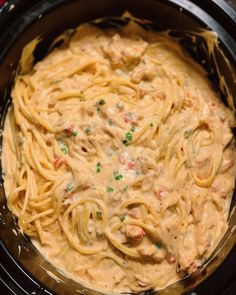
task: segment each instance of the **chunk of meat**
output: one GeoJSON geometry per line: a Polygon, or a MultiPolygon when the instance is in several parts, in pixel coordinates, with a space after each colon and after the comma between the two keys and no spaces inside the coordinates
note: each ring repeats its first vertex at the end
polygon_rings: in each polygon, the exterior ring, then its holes
{"type": "Polygon", "coordinates": [[[234,185],[234,180],[227,176],[229,175],[226,174],[218,174],[212,184],[212,191],[216,193],[221,197],[226,198],[233,189],[234,185]]]}
{"type": "Polygon", "coordinates": [[[135,68],[131,77],[131,81],[135,83],[140,83],[141,80],[151,80],[155,77],[157,73],[155,65],[151,63],[146,60],[144,60],[135,68]]]}
{"type": "Polygon", "coordinates": [[[145,246],[140,248],[139,247],[137,251],[144,257],[149,258],[150,258],[156,261],[160,262],[165,258],[166,254],[166,253],[165,249],[161,248],[162,249],[157,249],[153,244],[149,245],[145,244],[145,246]]]}
{"type": "Polygon", "coordinates": [[[154,171],[156,167],[156,163],[149,157],[140,156],[137,158],[136,165],[137,169],[141,171],[141,173],[146,174],[148,173],[150,169],[154,169],[154,171]]]}
{"type": "Polygon", "coordinates": [[[144,230],[141,227],[133,225],[127,225],[126,228],[126,235],[128,238],[135,239],[143,239],[146,234],[144,230]]]}
{"type": "Polygon", "coordinates": [[[209,177],[210,174],[212,169],[212,161],[213,163],[212,155],[212,151],[207,148],[200,150],[199,154],[195,157],[195,163],[194,165],[196,169],[198,177],[202,178],[206,178],[209,177]]]}
{"type": "Polygon", "coordinates": [[[126,66],[131,64],[134,62],[138,61],[144,52],[147,46],[147,43],[141,40],[132,40],[124,38],[121,38],[120,34],[116,34],[111,38],[111,42],[102,47],[105,54],[109,59],[111,64],[114,68],[120,67],[124,65],[126,66]]]}
{"type": "Polygon", "coordinates": [[[233,150],[229,148],[227,148],[223,153],[223,157],[221,165],[219,172],[222,173],[226,172],[229,169],[234,165],[234,157],[233,150]]]}
{"type": "Polygon", "coordinates": [[[129,211],[129,215],[132,217],[137,219],[140,218],[140,213],[138,209],[139,208],[133,208],[129,211]]]}

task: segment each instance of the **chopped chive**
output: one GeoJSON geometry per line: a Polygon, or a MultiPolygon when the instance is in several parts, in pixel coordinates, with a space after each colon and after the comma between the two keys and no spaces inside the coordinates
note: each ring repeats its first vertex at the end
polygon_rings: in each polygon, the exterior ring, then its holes
{"type": "Polygon", "coordinates": [[[75,138],[78,134],[78,131],[74,130],[72,133],[72,134],[75,138]]]}
{"type": "Polygon", "coordinates": [[[107,188],[107,192],[113,192],[114,190],[114,188],[108,186],[107,188]]]}
{"type": "Polygon", "coordinates": [[[193,130],[191,129],[189,129],[184,132],[184,136],[186,139],[190,137],[190,136],[193,132],[193,130]]]}
{"type": "Polygon", "coordinates": [[[123,178],[122,173],[121,175],[118,171],[114,171],[113,174],[116,181],[121,180],[123,178]]]}
{"type": "Polygon", "coordinates": [[[128,146],[129,143],[128,140],[123,140],[122,143],[126,146],[128,146]]]}
{"type": "Polygon", "coordinates": [[[106,103],[104,99],[102,99],[98,101],[98,105],[104,105],[106,103]]]}
{"type": "Polygon", "coordinates": [[[128,145],[132,140],[133,137],[132,132],[128,131],[127,133],[126,131],[125,138],[123,141],[123,144],[127,146],[128,146],[128,145]]]}
{"type": "Polygon", "coordinates": [[[73,184],[69,183],[68,185],[67,183],[66,192],[68,192],[72,191],[74,187],[73,188],[73,184]]]}
{"type": "Polygon", "coordinates": [[[122,175],[119,175],[115,176],[115,178],[116,182],[117,181],[121,179],[122,179],[123,176],[122,175]]]}
{"type": "Polygon", "coordinates": [[[129,130],[125,135],[126,139],[129,141],[133,140],[132,139],[132,134],[129,130]]]}
{"type": "Polygon", "coordinates": [[[97,174],[101,172],[101,166],[99,161],[96,165],[96,172],[97,174]]]}
{"type": "Polygon", "coordinates": [[[157,249],[161,249],[162,248],[162,244],[159,242],[155,244],[155,246],[157,249]]]}
{"type": "Polygon", "coordinates": [[[102,112],[103,111],[99,108],[96,109],[98,114],[101,114],[102,112]]]}
{"type": "Polygon", "coordinates": [[[102,220],[102,212],[98,211],[96,211],[96,216],[97,220],[102,220]]]}
{"type": "Polygon", "coordinates": [[[135,128],[136,127],[132,126],[131,131],[134,132],[135,132],[135,128]]]}
{"type": "Polygon", "coordinates": [[[113,123],[112,119],[109,119],[108,122],[109,125],[112,126],[113,126],[113,123]]]}
{"type": "Polygon", "coordinates": [[[119,217],[121,222],[123,222],[125,220],[126,216],[124,213],[123,215],[122,215],[119,217]]]}
{"type": "Polygon", "coordinates": [[[154,126],[152,122],[151,122],[149,126],[152,128],[154,126]]]}
{"type": "Polygon", "coordinates": [[[67,154],[68,153],[68,149],[64,144],[62,147],[61,145],[61,150],[63,154],[67,154]]]}

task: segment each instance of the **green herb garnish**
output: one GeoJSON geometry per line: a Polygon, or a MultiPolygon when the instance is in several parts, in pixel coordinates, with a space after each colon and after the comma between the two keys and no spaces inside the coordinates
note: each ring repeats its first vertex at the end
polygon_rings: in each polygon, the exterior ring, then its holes
{"type": "Polygon", "coordinates": [[[152,122],[151,122],[149,126],[152,128],[154,126],[152,122]]]}
{"type": "Polygon", "coordinates": [[[135,128],[136,127],[132,126],[131,131],[134,132],[135,132],[135,128]]]}
{"type": "Polygon", "coordinates": [[[102,114],[102,110],[99,108],[96,109],[98,114],[102,114]]]}
{"type": "Polygon", "coordinates": [[[97,220],[102,220],[102,212],[98,211],[96,211],[96,216],[97,220]]]}
{"type": "Polygon", "coordinates": [[[61,150],[63,154],[68,154],[68,149],[66,145],[65,147],[64,143],[62,146],[61,144],[61,150]]]}
{"type": "Polygon", "coordinates": [[[68,185],[67,183],[66,192],[69,192],[73,190],[73,188],[74,188],[72,183],[69,183],[68,185]]]}
{"type": "Polygon", "coordinates": [[[104,99],[102,99],[98,101],[98,105],[104,105],[106,103],[104,99]]]}
{"type": "Polygon", "coordinates": [[[113,123],[112,119],[109,119],[108,122],[109,125],[112,126],[113,126],[113,123]]]}
{"type": "Polygon", "coordinates": [[[107,188],[107,192],[113,192],[114,190],[114,188],[108,186],[107,188]]]}
{"type": "Polygon", "coordinates": [[[121,222],[123,222],[125,220],[126,216],[124,213],[123,215],[122,215],[119,217],[121,222]]]}
{"type": "Polygon", "coordinates": [[[128,140],[123,140],[122,143],[126,146],[128,146],[129,142],[128,140]]]}
{"type": "Polygon", "coordinates": [[[155,246],[157,249],[161,249],[162,248],[162,244],[159,242],[155,244],[155,246]]]}
{"type": "Polygon", "coordinates": [[[97,174],[101,172],[101,166],[99,161],[96,165],[96,172],[97,174]]]}
{"type": "Polygon", "coordinates": [[[118,181],[122,179],[123,178],[122,173],[121,175],[118,171],[114,171],[113,174],[116,181],[118,181]]]}
{"type": "Polygon", "coordinates": [[[132,140],[133,137],[132,132],[128,131],[127,133],[126,131],[125,138],[123,141],[123,144],[127,146],[132,140]]]}
{"type": "Polygon", "coordinates": [[[72,136],[76,137],[78,135],[78,131],[74,130],[72,133],[72,136]]]}
{"type": "Polygon", "coordinates": [[[132,134],[129,130],[125,135],[126,139],[129,141],[133,140],[132,139],[132,134]]]}

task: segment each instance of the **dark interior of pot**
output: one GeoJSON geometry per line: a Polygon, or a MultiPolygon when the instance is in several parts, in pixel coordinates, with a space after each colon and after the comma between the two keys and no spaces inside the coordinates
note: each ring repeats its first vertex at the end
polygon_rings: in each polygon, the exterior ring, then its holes
{"type": "MultiPolygon", "coordinates": [[[[65,29],[77,27],[80,23],[106,16],[120,16],[127,10],[136,17],[153,21],[153,23],[148,25],[148,29],[153,29],[158,31],[169,30],[171,36],[178,39],[185,48],[209,73],[209,78],[225,103],[229,103],[231,108],[236,104],[236,77],[235,73],[236,53],[236,44],[222,27],[203,11],[193,4],[181,1],[165,1],[143,0],[112,1],[106,0],[94,1],[90,0],[72,1],[41,1],[25,10],[21,7],[17,10],[10,13],[5,23],[6,29],[0,40],[0,91],[1,103],[0,107],[1,117],[1,129],[3,128],[6,112],[10,102],[10,90],[23,47],[34,38],[40,35],[42,40],[35,51],[35,60],[39,60],[45,56],[48,48],[53,39],[65,29]],[[199,33],[199,29],[209,28],[217,32],[220,41],[217,47],[212,51],[206,39],[199,33]],[[234,101],[226,100],[229,96],[234,97],[234,101]],[[177,2],[181,2],[182,7],[178,6],[177,2]]],[[[0,211],[1,229],[0,233],[2,246],[0,256],[4,255],[6,271],[3,279],[9,282],[14,292],[15,282],[21,282],[21,286],[18,286],[18,294],[25,294],[23,290],[30,294],[39,294],[43,292],[49,294],[45,287],[58,294],[101,294],[98,292],[92,291],[65,277],[46,261],[31,243],[28,238],[19,232],[16,220],[8,210],[1,179],[0,196],[0,211]]],[[[229,220],[229,229],[217,249],[204,265],[190,277],[185,278],[182,282],[177,283],[157,294],[180,294],[192,289],[195,285],[200,283],[219,266],[232,249],[235,243],[235,234],[232,227],[236,224],[236,214],[235,210],[236,195],[234,191],[229,220]]],[[[120,20],[115,19],[115,23],[119,24],[120,20]]]]}

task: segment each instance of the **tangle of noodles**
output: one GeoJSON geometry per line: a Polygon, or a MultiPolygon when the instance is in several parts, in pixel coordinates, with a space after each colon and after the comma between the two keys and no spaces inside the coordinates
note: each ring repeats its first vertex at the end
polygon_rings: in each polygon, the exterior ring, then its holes
{"type": "Polygon", "coordinates": [[[37,63],[30,72],[16,77],[12,93],[13,104],[7,115],[4,132],[3,161],[5,188],[9,208],[18,218],[20,230],[31,238],[34,243],[47,258],[69,276],[93,287],[115,292],[138,291],[152,288],[161,289],[181,278],[180,270],[191,273],[198,268],[212,252],[226,231],[228,214],[235,178],[235,147],[231,129],[235,117],[220,101],[209,83],[203,70],[190,59],[177,43],[163,34],[146,32],[131,21],[126,27],[118,30],[102,30],[86,24],[79,27],[70,39],[66,40],[61,47],[55,49],[43,60],[37,63]]]}

